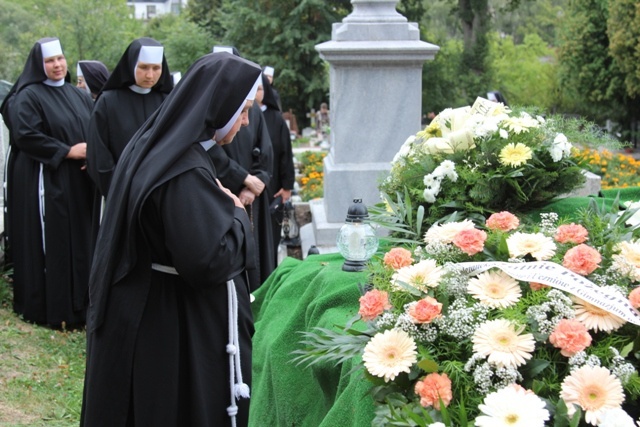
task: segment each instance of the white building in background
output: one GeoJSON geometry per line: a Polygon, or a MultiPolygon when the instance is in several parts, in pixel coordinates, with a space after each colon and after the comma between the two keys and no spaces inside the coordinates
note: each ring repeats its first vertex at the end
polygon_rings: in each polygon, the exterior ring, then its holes
{"type": "Polygon", "coordinates": [[[146,20],[154,18],[158,16],[170,13],[176,14],[180,14],[181,10],[186,6],[188,0],[129,0],[127,3],[133,16],[137,19],[146,20]]]}

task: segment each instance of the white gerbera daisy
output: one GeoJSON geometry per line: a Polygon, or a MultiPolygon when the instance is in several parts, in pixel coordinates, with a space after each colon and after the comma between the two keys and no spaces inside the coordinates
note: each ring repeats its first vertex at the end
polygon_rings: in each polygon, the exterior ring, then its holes
{"type": "Polygon", "coordinates": [[[602,413],[598,427],[636,427],[634,421],[630,415],[625,411],[621,408],[616,408],[607,410],[602,413]]]}
{"type": "Polygon", "coordinates": [[[517,281],[502,271],[490,271],[481,273],[468,281],[468,293],[478,300],[483,304],[493,308],[505,308],[516,304],[520,298],[521,294],[521,289],[517,281]]]}
{"type": "Polygon", "coordinates": [[[417,362],[417,356],[416,345],[412,338],[403,330],[395,329],[391,329],[384,332],[376,334],[365,347],[362,359],[366,368],[372,375],[384,378],[385,382],[393,380],[402,372],[409,373],[412,365],[417,362]]]}
{"type": "Polygon", "coordinates": [[[575,311],[575,318],[585,325],[586,329],[593,330],[596,332],[600,331],[611,332],[616,330],[626,323],[625,320],[611,313],[575,296],[571,296],[571,299],[574,303],[573,307],[575,311]]]}
{"type": "Polygon", "coordinates": [[[429,288],[433,288],[437,286],[443,274],[443,269],[437,265],[436,261],[432,259],[425,259],[415,264],[398,269],[392,276],[392,285],[397,289],[401,290],[404,288],[397,282],[402,282],[421,290],[425,291],[429,288]]]}
{"type": "Polygon", "coordinates": [[[445,243],[452,243],[455,237],[460,231],[474,229],[476,225],[470,220],[466,219],[459,222],[449,222],[436,225],[431,227],[426,233],[424,239],[426,243],[436,242],[445,243]]]}
{"type": "Polygon", "coordinates": [[[490,394],[485,398],[483,403],[478,406],[482,414],[475,419],[475,426],[481,427],[544,427],[545,421],[549,420],[550,415],[545,406],[545,402],[533,393],[523,390],[519,390],[514,387],[509,386],[490,394]]]}
{"type": "Polygon", "coordinates": [[[495,319],[483,323],[477,327],[472,338],[473,344],[473,350],[478,356],[487,357],[487,361],[491,364],[498,367],[517,367],[525,363],[530,358],[535,346],[535,342],[532,334],[520,334],[524,328],[516,329],[516,326],[506,319],[495,319]]]}
{"type": "Polygon", "coordinates": [[[620,408],[625,399],[622,386],[620,380],[616,377],[606,368],[599,366],[593,366],[585,365],[578,369],[572,371],[570,375],[562,381],[560,396],[567,405],[569,415],[572,416],[575,411],[575,405],[577,405],[585,411],[585,418],[587,422],[593,425],[597,425],[605,411],[616,408],[620,408]]]}
{"type": "Polygon", "coordinates": [[[555,256],[556,246],[552,238],[540,233],[528,233],[516,232],[507,238],[507,244],[511,258],[516,258],[530,255],[534,258],[539,261],[547,260],[555,256]]]}
{"type": "Polygon", "coordinates": [[[528,114],[523,112],[520,117],[509,117],[502,122],[512,131],[517,134],[519,134],[527,131],[531,128],[536,128],[540,126],[540,123],[528,114]]]}
{"type": "Polygon", "coordinates": [[[617,262],[622,263],[623,259],[627,265],[631,265],[636,268],[631,277],[635,279],[636,281],[640,280],[640,242],[635,240],[633,241],[624,241],[619,243],[615,246],[615,250],[619,251],[620,253],[613,256],[614,264],[617,262]]]}

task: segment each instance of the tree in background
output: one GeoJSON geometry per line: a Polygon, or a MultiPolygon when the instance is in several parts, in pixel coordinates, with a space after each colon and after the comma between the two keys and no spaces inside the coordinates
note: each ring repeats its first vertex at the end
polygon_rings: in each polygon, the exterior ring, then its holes
{"type": "Polygon", "coordinates": [[[184,74],[191,64],[198,58],[203,55],[211,52],[215,41],[212,35],[183,15],[166,14],[155,18],[150,21],[145,30],[145,34],[161,42],[165,49],[165,54],[170,70],[173,72],[179,71],[184,74]]]}
{"type": "Polygon", "coordinates": [[[114,67],[127,45],[142,32],[143,23],[131,17],[125,2],[118,0],[102,0],[98,2],[87,0],[25,0],[33,3],[39,16],[31,18],[33,23],[29,33],[29,46],[22,54],[25,58],[31,45],[38,39],[45,36],[54,36],[59,37],[69,64],[69,71],[75,75],[75,63],[79,60],[101,60],[110,70],[114,67]]]}
{"type": "Polygon", "coordinates": [[[554,50],[536,33],[529,34],[524,37],[523,43],[516,44],[513,37],[509,36],[499,38],[497,33],[492,33],[490,44],[490,61],[492,72],[493,84],[492,88],[500,90],[510,104],[530,106],[536,106],[548,112],[557,112],[561,107],[557,75],[557,63],[554,50]]]}
{"type": "Polygon", "coordinates": [[[627,92],[625,85],[625,72],[611,54],[608,34],[609,2],[605,0],[576,0],[569,3],[562,33],[562,43],[559,50],[560,72],[560,82],[567,99],[573,99],[574,103],[567,106],[567,110],[583,115],[600,122],[610,119],[621,124],[622,139],[629,140],[631,124],[638,115],[638,98],[627,92]]]}
{"type": "Polygon", "coordinates": [[[225,30],[224,44],[233,45],[239,50],[242,56],[264,66],[268,65],[275,68],[274,86],[278,89],[285,111],[292,109],[298,120],[306,122],[305,113],[312,108],[318,108],[321,102],[328,101],[328,86],[326,66],[314,46],[331,39],[331,24],[340,21],[348,12],[349,0],[223,0],[221,9],[220,24],[225,30]]]}

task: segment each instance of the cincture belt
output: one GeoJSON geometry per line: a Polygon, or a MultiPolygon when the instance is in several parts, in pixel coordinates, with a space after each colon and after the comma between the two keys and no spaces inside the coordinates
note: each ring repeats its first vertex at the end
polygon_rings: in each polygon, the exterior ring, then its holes
{"type": "Polygon", "coordinates": [[[152,263],[151,266],[152,269],[161,272],[174,275],[180,275],[174,267],[164,265],[156,263],[152,263]]]}
{"type": "MultiPolygon", "coordinates": [[[[231,404],[227,409],[233,427],[236,427],[236,415],[238,411],[236,400],[242,398],[250,398],[250,393],[249,386],[243,382],[240,358],[240,349],[238,331],[238,304],[236,287],[233,280],[227,280],[228,307],[229,335],[229,343],[226,347],[226,350],[229,355],[230,385],[231,404]]],[[[157,271],[174,275],[179,275],[175,268],[156,263],[152,263],[151,268],[157,271]]]]}

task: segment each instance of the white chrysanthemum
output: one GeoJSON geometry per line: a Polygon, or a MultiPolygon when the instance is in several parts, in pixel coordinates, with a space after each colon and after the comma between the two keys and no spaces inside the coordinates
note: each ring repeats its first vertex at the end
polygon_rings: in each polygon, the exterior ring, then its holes
{"type": "Polygon", "coordinates": [[[410,135],[400,148],[398,152],[395,155],[392,161],[392,163],[396,163],[402,159],[406,158],[411,152],[412,147],[415,140],[415,135],[410,135]]]}
{"type": "Polygon", "coordinates": [[[473,352],[481,356],[487,357],[487,361],[491,364],[498,367],[517,367],[525,363],[530,357],[535,348],[535,342],[532,334],[529,333],[520,335],[524,328],[522,327],[516,330],[516,326],[506,319],[494,319],[496,320],[487,321],[478,326],[475,331],[472,339],[473,343],[473,352]]]}
{"type": "Polygon", "coordinates": [[[434,242],[451,243],[455,237],[460,231],[474,229],[476,225],[470,220],[466,219],[459,222],[449,222],[436,225],[431,227],[426,233],[424,239],[426,243],[434,242]]]}
{"type": "Polygon", "coordinates": [[[534,258],[539,261],[547,260],[555,256],[556,246],[552,238],[540,233],[528,233],[516,232],[507,238],[507,244],[511,258],[516,258],[530,255],[534,258]]]}
{"type": "Polygon", "coordinates": [[[625,320],[613,314],[575,296],[571,296],[571,300],[574,302],[575,318],[585,325],[586,329],[593,330],[596,332],[600,331],[611,332],[617,330],[627,322],[625,320]]]}
{"type": "Polygon", "coordinates": [[[415,264],[398,269],[392,276],[392,285],[399,290],[404,289],[396,282],[402,282],[421,290],[425,291],[429,288],[433,288],[437,286],[444,272],[443,268],[436,265],[436,261],[432,259],[425,259],[415,264]]]}
{"type": "Polygon", "coordinates": [[[509,117],[502,122],[512,131],[517,134],[519,134],[529,130],[531,128],[536,128],[540,126],[540,123],[528,114],[523,112],[520,117],[509,117]]]}
{"type": "Polygon", "coordinates": [[[438,179],[433,175],[435,174],[427,174],[429,175],[425,175],[423,179],[423,184],[426,185],[424,186],[429,188],[435,185],[438,181],[438,179]]]}
{"type": "Polygon", "coordinates": [[[597,425],[605,411],[616,408],[620,408],[625,399],[622,386],[620,380],[613,375],[608,369],[600,366],[586,366],[573,370],[569,376],[562,381],[560,396],[567,405],[569,415],[572,416],[576,409],[574,405],[577,405],[585,411],[585,418],[587,422],[593,425],[597,425]]]}
{"type": "Polygon", "coordinates": [[[570,143],[565,135],[561,133],[558,133],[554,139],[553,144],[556,145],[560,147],[563,153],[564,157],[568,157],[571,153],[572,144],[570,143]]]}
{"type": "Polygon", "coordinates": [[[431,188],[425,188],[423,191],[423,196],[424,200],[428,203],[433,203],[437,200],[436,199],[437,192],[435,191],[431,188]]]}
{"type": "Polygon", "coordinates": [[[397,329],[392,329],[384,332],[376,334],[365,347],[362,358],[365,366],[368,372],[375,376],[384,378],[385,382],[394,380],[396,376],[403,372],[409,373],[412,365],[417,362],[417,356],[416,345],[412,338],[405,331],[397,329]]]}
{"type": "Polygon", "coordinates": [[[545,118],[543,116],[537,115],[536,118],[540,124],[545,124],[546,122],[545,118]]]}
{"type": "Polygon", "coordinates": [[[554,162],[557,162],[563,159],[563,151],[562,149],[559,145],[553,144],[547,148],[551,157],[554,162]]]}
{"type": "Polygon", "coordinates": [[[500,137],[504,139],[508,139],[509,138],[509,134],[508,134],[507,130],[503,129],[500,129],[499,132],[500,137]]]}
{"type": "Polygon", "coordinates": [[[476,277],[469,279],[468,286],[468,293],[478,300],[483,304],[493,308],[505,308],[516,304],[520,298],[521,294],[521,289],[517,281],[502,271],[491,271],[480,273],[476,277]]]}
{"type": "Polygon", "coordinates": [[[600,417],[600,421],[597,427],[636,427],[633,418],[625,411],[621,408],[615,408],[604,411],[600,417]]]}
{"type": "Polygon", "coordinates": [[[426,427],[446,427],[444,423],[440,422],[436,422],[434,423],[430,424],[426,427]]]}
{"type": "Polygon", "coordinates": [[[533,393],[524,390],[519,390],[514,387],[509,386],[489,394],[477,408],[483,413],[475,419],[475,425],[479,427],[544,427],[545,421],[549,420],[550,415],[543,400],[533,393]]]}

